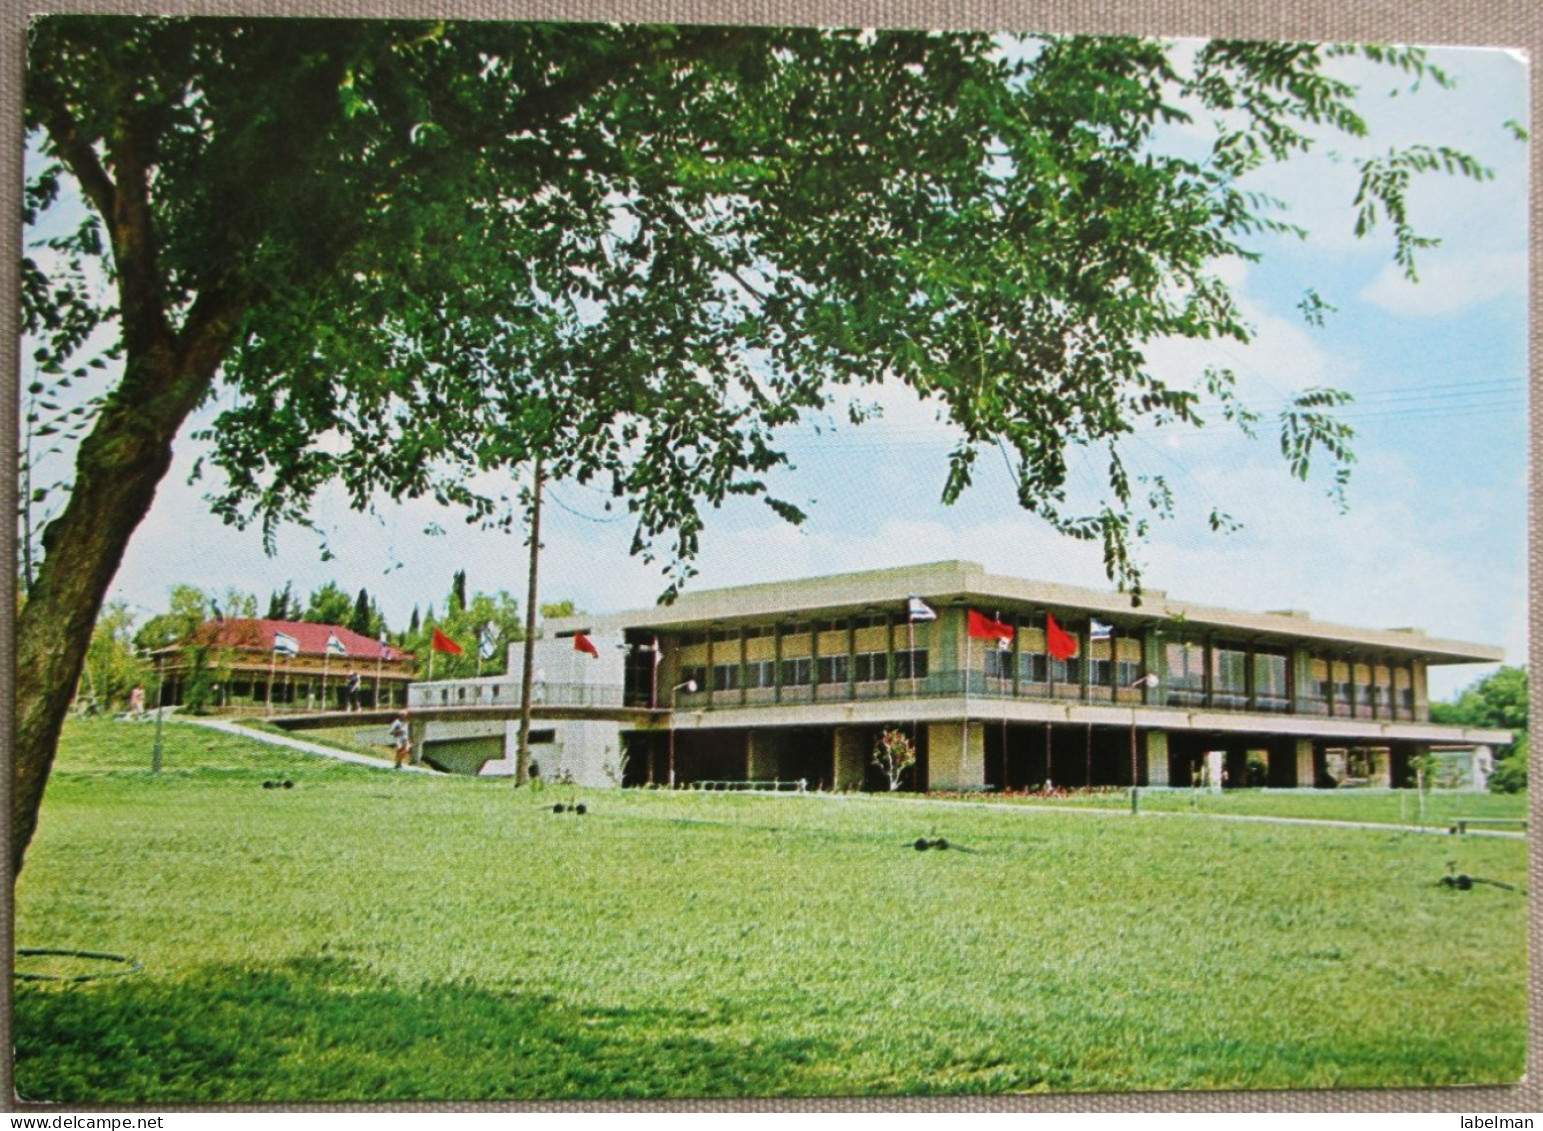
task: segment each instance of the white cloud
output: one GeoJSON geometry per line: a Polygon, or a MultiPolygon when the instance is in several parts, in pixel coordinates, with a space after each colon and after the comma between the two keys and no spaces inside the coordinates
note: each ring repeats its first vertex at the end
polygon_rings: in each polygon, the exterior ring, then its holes
{"type": "Polygon", "coordinates": [[[1449,316],[1503,297],[1525,295],[1527,286],[1527,256],[1523,251],[1473,254],[1437,252],[1426,255],[1420,263],[1420,283],[1411,283],[1395,265],[1387,264],[1374,282],[1360,292],[1359,298],[1397,316],[1413,318],[1449,316]]]}

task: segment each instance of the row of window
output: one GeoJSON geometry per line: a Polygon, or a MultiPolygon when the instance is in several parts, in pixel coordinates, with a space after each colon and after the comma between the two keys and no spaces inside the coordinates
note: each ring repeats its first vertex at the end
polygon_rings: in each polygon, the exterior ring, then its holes
{"type": "MultiPolygon", "coordinates": [[[[681,669],[682,682],[693,681],[700,690],[710,686],[713,693],[781,686],[808,686],[816,680],[821,685],[856,683],[886,682],[890,675],[890,655],[886,652],[865,652],[851,656],[797,657],[782,660],[778,679],[778,660],[767,660],[714,664],[710,673],[705,666],[686,666],[681,669]]],[[[896,651],[893,655],[894,676],[898,679],[924,679],[928,672],[928,652],[924,649],[896,651]]]]}
{"type": "Polygon", "coordinates": [[[844,632],[850,627],[857,629],[886,626],[890,621],[884,614],[869,614],[855,617],[807,622],[792,622],[779,625],[758,625],[684,633],[678,639],[678,645],[683,648],[704,645],[710,640],[715,643],[737,643],[742,634],[745,639],[770,638],[779,634],[784,637],[797,636],[813,633],[844,632]]]}

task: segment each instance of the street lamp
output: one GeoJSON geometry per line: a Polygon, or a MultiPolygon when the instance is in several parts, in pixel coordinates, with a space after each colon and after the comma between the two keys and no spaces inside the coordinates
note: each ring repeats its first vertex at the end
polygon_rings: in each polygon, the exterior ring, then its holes
{"type": "MultiPolygon", "coordinates": [[[[1137,788],[1139,781],[1139,767],[1136,732],[1136,710],[1133,704],[1130,728],[1131,785],[1133,791],[1137,788]]],[[[1147,673],[1130,684],[1127,689],[1134,690],[1155,688],[1160,682],[1158,676],[1154,673],[1147,673]]]]}
{"type": "Polygon", "coordinates": [[[675,715],[676,693],[684,688],[689,694],[697,692],[697,682],[693,679],[689,679],[673,686],[670,690],[670,715],[668,735],[668,785],[672,790],[675,786],[675,715]]]}

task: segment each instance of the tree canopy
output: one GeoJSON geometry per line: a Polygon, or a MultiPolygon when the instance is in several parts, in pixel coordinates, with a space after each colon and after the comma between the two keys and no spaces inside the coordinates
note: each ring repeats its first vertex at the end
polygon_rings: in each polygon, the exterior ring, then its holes
{"type": "MultiPolygon", "coordinates": [[[[23,262],[24,323],[48,382],[91,378],[75,356],[104,332],[115,335],[107,387],[91,407],[67,501],[48,525],[18,633],[17,752],[13,861],[20,868],[62,720],[104,592],[170,461],[171,440],[223,380],[225,406],[204,436],[216,512],[236,524],[301,522],[322,485],[339,482],[357,507],[418,496],[463,508],[471,521],[512,527],[523,513],[514,475],[541,452],[549,478],[599,482],[635,520],[634,551],[664,560],[670,594],[690,575],[706,508],[751,495],[795,522],[799,511],[770,493],[780,429],[873,383],[902,383],[940,403],[961,434],[943,488],[948,500],[967,488],[979,452],[999,447],[1013,467],[1020,504],[1066,534],[1101,540],[1111,578],[1139,587],[1130,547],[1168,488],[1132,480],[1119,446],[1140,420],[1195,424],[1204,395],[1249,428],[1225,369],[1176,388],[1149,370],[1145,350],[1155,340],[1249,337],[1216,261],[1256,255],[1250,240],[1289,227],[1243,180],[1253,168],[1306,150],[1316,130],[1362,135],[1353,86],[1332,74],[1332,60],[1354,50],[1415,80],[1443,81],[1418,50],[1213,41],[1192,52],[1141,39],[663,26],[57,16],[33,22],[25,122],[41,158],[26,183],[25,220],[35,230],[74,186],[88,212],[23,262]],[[1107,452],[1107,496],[1091,513],[1067,509],[1067,451],[1081,445],[1107,452]],[[1174,122],[1217,123],[1202,153],[1165,152],[1157,131],[1174,122]]],[[[1457,150],[1419,145],[1362,161],[1357,230],[1386,224],[1406,271],[1421,243],[1404,206],[1410,176],[1435,168],[1477,177],[1485,172],[1457,150]]],[[[1321,451],[1348,474],[1349,432],[1330,414],[1338,395],[1320,389],[1297,398],[1280,418],[1282,451],[1298,476],[1321,451]]]]}

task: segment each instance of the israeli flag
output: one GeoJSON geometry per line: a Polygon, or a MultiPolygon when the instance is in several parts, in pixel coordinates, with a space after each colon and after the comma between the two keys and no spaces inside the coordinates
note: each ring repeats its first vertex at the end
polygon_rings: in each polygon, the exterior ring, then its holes
{"type": "Polygon", "coordinates": [[[326,645],[326,652],[332,655],[344,656],[348,653],[346,647],[343,643],[334,633],[329,633],[326,645]]]}
{"type": "Polygon", "coordinates": [[[1112,633],[1112,626],[1095,619],[1090,619],[1090,639],[1093,641],[1110,640],[1112,633]]]}
{"type": "Polygon", "coordinates": [[[281,631],[276,631],[273,648],[276,653],[292,657],[298,655],[299,649],[298,641],[293,637],[281,631]]]}
{"type": "Polygon", "coordinates": [[[480,635],[480,645],[479,649],[481,657],[484,661],[491,660],[496,653],[498,645],[494,623],[490,621],[485,624],[480,635]]]}
{"type": "Polygon", "coordinates": [[[918,597],[913,596],[908,599],[908,618],[911,623],[928,622],[935,621],[938,615],[935,611],[918,597]]]}

